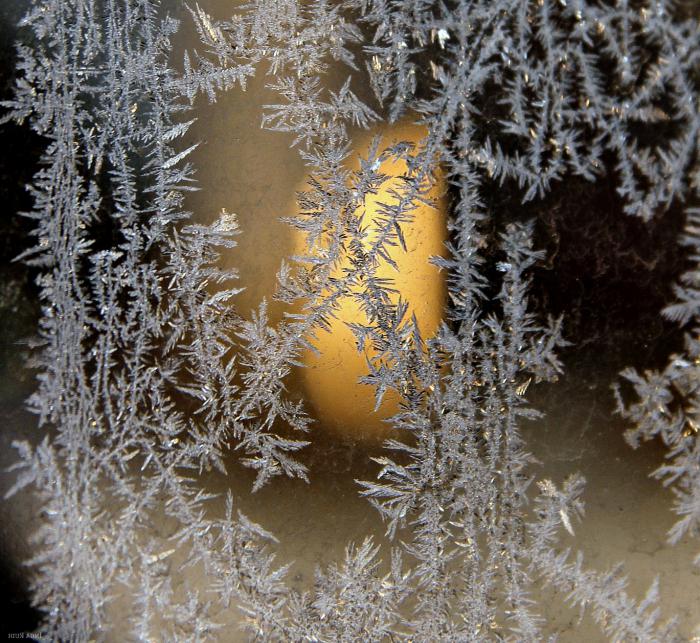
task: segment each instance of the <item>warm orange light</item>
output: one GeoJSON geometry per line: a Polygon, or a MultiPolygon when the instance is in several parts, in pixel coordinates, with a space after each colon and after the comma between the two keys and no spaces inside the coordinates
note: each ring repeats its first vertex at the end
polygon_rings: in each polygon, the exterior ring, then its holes
{"type": "MultiPolygon", "coordinates": [[[[358,383],[358,378],[368,373],[367,363],[368,347],[363,354],[358,352],[354,335],[345,323],[368,324],[367,318],[354,299],[346,296],[341,303],[336,318],[330,320],[330,333],[319,329],[315,343],[321,355],[306,351],[302,359],[305,366],[300,373],[307,400],[311,403],[314,416],[320,421],[321,427],[346,438],[366,440],[386,437],[389,429],[384,420],[399,411],[397,395],[390,391],[386,394],[378,411],[374,411],[375,399],[373,386],[358,383]]],[[[429,261],[430,256],[443,254],[446,235],[445,204],[445,180],[440,175],[428,196],[436,203],[435,209],[419,203],[413,211],[413,222],[401,226],[407,250],[398,245],[388,253],[398,267],[398,271],[384,260],[376,271],[378,277],[392,280],[394,288],[409,305],[408,318],[415,313],[423,338],[434,336],[441,319],[446,293],[445,277],[429,261]]],[[[368,230],[367,240],[376,234],[378,203],[391,204],[396,202],[390,191],[401,191],[401,181],[397,178],[386,181],[379,192],[366,198],[362,223],[368,230]]],[[[407,123],[401,123],[381,132],[383,137],[380,151],[402,140],[419,144],[426,134],[425,128],[407,123]]],[[[386,161],[381,165],[379,171],[392,177],[399,177],[407,172],[406,163],[386,161]]],[[[367,135],[356,147],[357,153],[365,158],[373,132],[367,135]]],[[[298,254],[306,253],[304,236],[300,233],[296,244],[298,254]]],[[[337,277],[348,266],[346,262],[337,268],[337,277]]],[[[396,304],[398,294],[391,297],[396,304]]]]}

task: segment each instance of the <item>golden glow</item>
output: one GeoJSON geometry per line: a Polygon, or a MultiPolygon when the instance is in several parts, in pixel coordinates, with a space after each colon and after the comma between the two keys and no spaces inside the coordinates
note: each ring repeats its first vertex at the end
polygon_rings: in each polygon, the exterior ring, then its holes
{"type": "MultiPolygon", "coordinates": [[[[366,348],[364,353],[358,352],[354,335],[345,323],[367,324],[368,320],[354,299],[345,296],[339,307],[336,317],[330,320],[330,332],[318,329],[315,344],[321,355],[306,350],[302,358],[305,368],[299,370],[306,398],[312,405],[311,411],[320,422],[321,427],[346,438],[359,439],[381,439],[389,433],[388,424],[381,421],[398,412],[398,395],[387,391],[378,410],[374,412],[375,400],[374,387],[358,383],[358,378],[368,373],[367,356],[371,356],[371,348],[366,348]]],[[[434,335],[440,322],[446,295],[444,276],[429,260],[430,256],[443,254],[446,235],[445,206],[445,180],[439,175],[428,197],[436,203],[436,209],[420,203],[412,212],[413,222],[401,225],[407,251],[399,245],[391,248],[389,254],[398,267],[398,271],[384,260],[380,263],[376,272],[377,277],[393,280],[393,287],[409,305],[407,319],[415,313],[422,336],[426,338],[434,335]]],[[[378,204],[395,204],[397,199],[390,194],[391,190],[401,191],[401,180],[393,178],[384,182],[380,191],[366,198],[362,223],[367,229],[367,241],[376,236],[378,204]]],[[[379,132],[383,136],[380,151],[402,140],[419,144],[427,132],[423,127],[400,122],[388,131],[379,132]]],[[[379,168],[380,173],[397,178],[407,172],[406,163],[385,161],[379,168]]],[[[378,132],[372,132],[357,144],[353,169],[358,169],[357,154],[366,157],[371,137],[378,132]]],[[[296,245],[298,255],[306,254],[304,234],[299,233],[296,245]]],[[[333,276],[339,277],[348,264],[347,259],[337,267],[333,276]]],[[[392,295],[393,304],[398,300],[398,295],[392,295]]]]}

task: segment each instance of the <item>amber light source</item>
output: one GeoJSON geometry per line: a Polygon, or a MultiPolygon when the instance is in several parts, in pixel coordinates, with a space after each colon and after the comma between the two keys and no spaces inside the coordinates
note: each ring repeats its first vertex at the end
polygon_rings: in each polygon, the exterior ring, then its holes
{"type": "MultiPolygon", "coordinates": [[[[368,373],[367,359],[373,355],[373,348],[367,347],[359,353],[355,337],[347,323],[368,324],[367,317],[355,298],[348,296],[342,300],[328,332],[319,329],[314,344],[321,354],[306,350],[302,358],[305,368],[301,369],[300,376],[306,397],[323,429],[347,439],[372,440],[384,438],[389,430],[385,420],[398,411],[398,397],[392,390],[385,395],[377,412],[373,386],[359,383],[358,379],[368,373]]],[[[401,225],[406,251],[397,243],[388,253],[399,269],[382,259],[375,273],[378,278],[391,280],[396,293],[390,296],[395,304],[399,298],[408,303],[407,317],[415,314],[423,338],[434,336],[440,322],[446,297],[445,276],[428,260],[431,256],[443,254],[446,236],[445,201],[446,186],[444,178],[438,170],[435,182],[427,196],[436,206],[432,207],[418,202],[412,212],[413,221],[401,225]]],[[[394,205],[398,199],[390,192],[402,190],[401,176],[408,172],[405,161],[387,160],[380,165],[379,172],[388,176],[378,192],[367,196],[360,215],[367,233],[364,238],[368,245],[376,235],[381,204],[394,205]]],[[[355,169],[359,167],[358,155],[366,158],[372,135],[382,134],[380,151],[400,141],[407,141],[418,145],[428,132],[423,127],[407,123],[400,123],[385,131],[368,133],[356,146],[355,169]]],[[[349,259],[343,259],[336,268],[338,278],[349,267],[349,259]]],[[[305,253],[305,239],[300,232],[296,245],[299,254],[305,253]]]]}

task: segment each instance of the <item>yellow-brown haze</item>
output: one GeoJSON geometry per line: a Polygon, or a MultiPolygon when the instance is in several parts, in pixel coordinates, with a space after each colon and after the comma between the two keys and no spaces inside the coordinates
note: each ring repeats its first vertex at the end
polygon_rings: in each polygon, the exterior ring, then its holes
{"type": "MultiPolygon", "coordinates": [[[[389,428],[385,420],[398,411],[398,397],[392,390],[386,393],[378,410],[374,412],[375,402],[374,388],[357,380],[368,373],[367,359],[375,354],[371,346],[358,353],[355,336],[346,323],[369,324],[356,298],[349,296],[342,299],[334,317],[329,320],[330,330],[317,330],[315,346],[321,354],[306,350],[301,359],[304,365],[299,374],[306,399],[310,402],[312,414],[320,421],[320,427],[346,439],[363,441],[381,439],[389,435],[389,428]]],[[[375,274],[378,278],[392,280],[391,287],[398,292],[390,295],[395,304],[400,298],[408,304],[407,318],[415,314],[423,339],[434,335],[440,322],[446,297],[445,275],[428,261],[431,256],[445,254],[444,242],[446,238],[445,181],[438,169],[435,182],[426,196],[435,204],[435,208],[418,202],[412,212],[412,221],[401,225],[406,251],[398,243],[387,252],[399,270],[381,258],[375,274]]],[[[379,172],[390,177],[377,192],[366,197],[362,214],[362,224],[366,231],[363,241],[368,244],[376,237],[382,206],[397,204],[397,199],[391,192],[401,193],[403,184],[399,177],[407,173],[406,161],[393,159],[382,162],[379,172]]],[[[372,136],[381,133],[380,151],[403,140],[419,145],[427,132],[423,127],[407,123],[400,123],[381,130],[369,133],[356,143],[350,170],[359,168],[359,156],[366,157],[372,136]]],[[[305,235],[299,232],[295,243],[298,256],[307,254],[305,235]]],[[[332,277],[340,278],[350,264],[346,256],[336,265],[332,277]]]]}

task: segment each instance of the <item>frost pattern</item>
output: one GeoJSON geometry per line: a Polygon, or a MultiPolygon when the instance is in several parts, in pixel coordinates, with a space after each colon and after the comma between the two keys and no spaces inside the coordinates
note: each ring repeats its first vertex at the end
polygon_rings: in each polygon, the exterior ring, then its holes
{"type": "MultiPolygon", "coordinates": [[[[236,605],[252,640],[425,641],[540,640],[545,636],[534,593],[542,580],[566,592],[570,604],[587,608],[612,640],[673,641],[676,625],[659,623],[656,583],[639,603],[627,595],[619,569],[601,573],[585,569],[581,556],[558,551],[561,529],[573,535],[582,511],[583,480],[574,474],[560,487],[541,479],[533,509],[528,509],[531,458],[521,435],[521,420],[538,417],[525,398],[530,381],[555,380],[561,373],[562,319],[539,320],[528,305],[529,271],[543,255],[532,246],[532,222],[509,223],[494,242],[486,231],[492,220],[482,194],[497,181],[519,184],[523,200],[539,198],[570,172],[591,179],[613,170],[628,213],[647,218],[692,190],[698,150],[697,23],[676,18],[667,3],[503,0],[499,2],[328,1],[257,0],[220,23],[196,5],[189,9],[202,41],[203,51],[185,55],[182,75],[171,68],[171,39],[178,25],[151,0],[43,0],[23,20],[33,38],[20,46],[16,97],[6,105],[13,120],[26,120],[48,143],[32,188],[36,243],[21,258],[40,268],[39,387],[30,402],[48,436],[37,446],[19,442],[16,491],[31,484],[44,501],[34,568],[34,603],[45,613],[41,632],[58,640],[88,640],[109,628],[106,607],[121,592],[134,600],[131,635],[142,640],[209,640],[224,637],[221,608],[236,605]],[[224,469],[222,452],[237,447],[257,474],[254,491],[278,475],[308,478],[294,453],[305,446],[311,417],[286,395],[285,379],[345,297],[358,297],[368,323],[353,325],[359,344],[376,348],[364,381],[375,387],[378,402],[391,389],[404,401],[393,422],[402,438],[388,441],[375,481],[361,481],[361,492],[385,518],[391,553],[389,572],[381,573],[381,547],[370,540],[348,545],[345,560],[318,571],[314,592],[300,595],[285,582],[286,568],[275,564],[275,537],[237,511],[229,493],[223,517],[210,517],[207,494],[194,483],[204,468],[224,469]],[[196,188],[186,150],[178,144],[192,123],[192,101],[244,86],[260,67],[269,68],[269,86],[280,98],[263,113],[262,124],[271,130],[291,132],[311,178],[289,223],[306,234],[307,253],[280,266],[278,299],[302,308],[271,326],[264,300],[250,321],[235,313],[236,274],[218,267],[219,251],[235,246],[236,218],[224,212],[211,225],[194,225],[183,207],[183,194],[196,188]],[[424,339],[404,300],[392,304],[389,284],[375,273],[430,188],[436,163],[445,168],[453,194],[447,257],[433,259],[448,275],[451,304],[437,336],[424,339]],[[381,118],[350,89],[363,63],[392,118],[406,112],[422,118],[430,133],[417,149],[405,142],[381,152],[376,143],[355,173],[346,169],[349,125],[365,127],[381,118]],[[377,170],[387,157],[403,158],[408,168],[396,204],[384,208],[371,248],[362,245],[358,206],[388,179],[377,170]],[[174,592],[165,562],[175,556],[203,569],[210,587],[174,592]],[[178,525],[166,548],[144,528],[159,511],[178,525]],[[347,65],[348,81],[335,92],[323,82],[331,62],[347,65]],[[341,258],[349,267],[339,279],[332,275],[341,258]]],[[[643,401],[620,409],[637,424],[630,441],[661,435],[670,448],[671,464],[658,472],[676,487],[680,520],[671,539],[697,530],[700,513],[696,412],[698,339],[688,338],[688,356],[678,356],[662,374],[627,374],[643,401]]],[[[682,322],[697,317],[697,273],[688,273],[669,314],[682,322]]],[[[698,212],[689,210],[688,242],[697,248],[698,212]]]]}
{"type": "MultiPolygon", "coordinates": [[[[620,374],[632,386],[637,400],[626,405],[618,387],[616,391],[619,413],[635,425],[627,431],[625,438],[635,449],[644,441],[659,437],[667,448],[668,463],[658,468],[653,475],[663,480],[665,486],[671,486],[675,497],[674,510],[680,517],[668,534],[669,544],[675,544],[687,536],[700,537],[700,387],[700,326],[698,322],[700,311],[700,252],[700,212],[696,207],[689,210],[683,243],[692,249],[690,258],[694,265],[682,278],[682,283],[675,288],[678,302],[666,308],[663,313],[672,320],[691,324],[685,338],[685,350],[680,354],[672,355],[663,371],[648,370],[641,374],[634,369],[627,369],[620,374]]],[[[700,566],[700,553],[694,562],[700,566]]]]}

